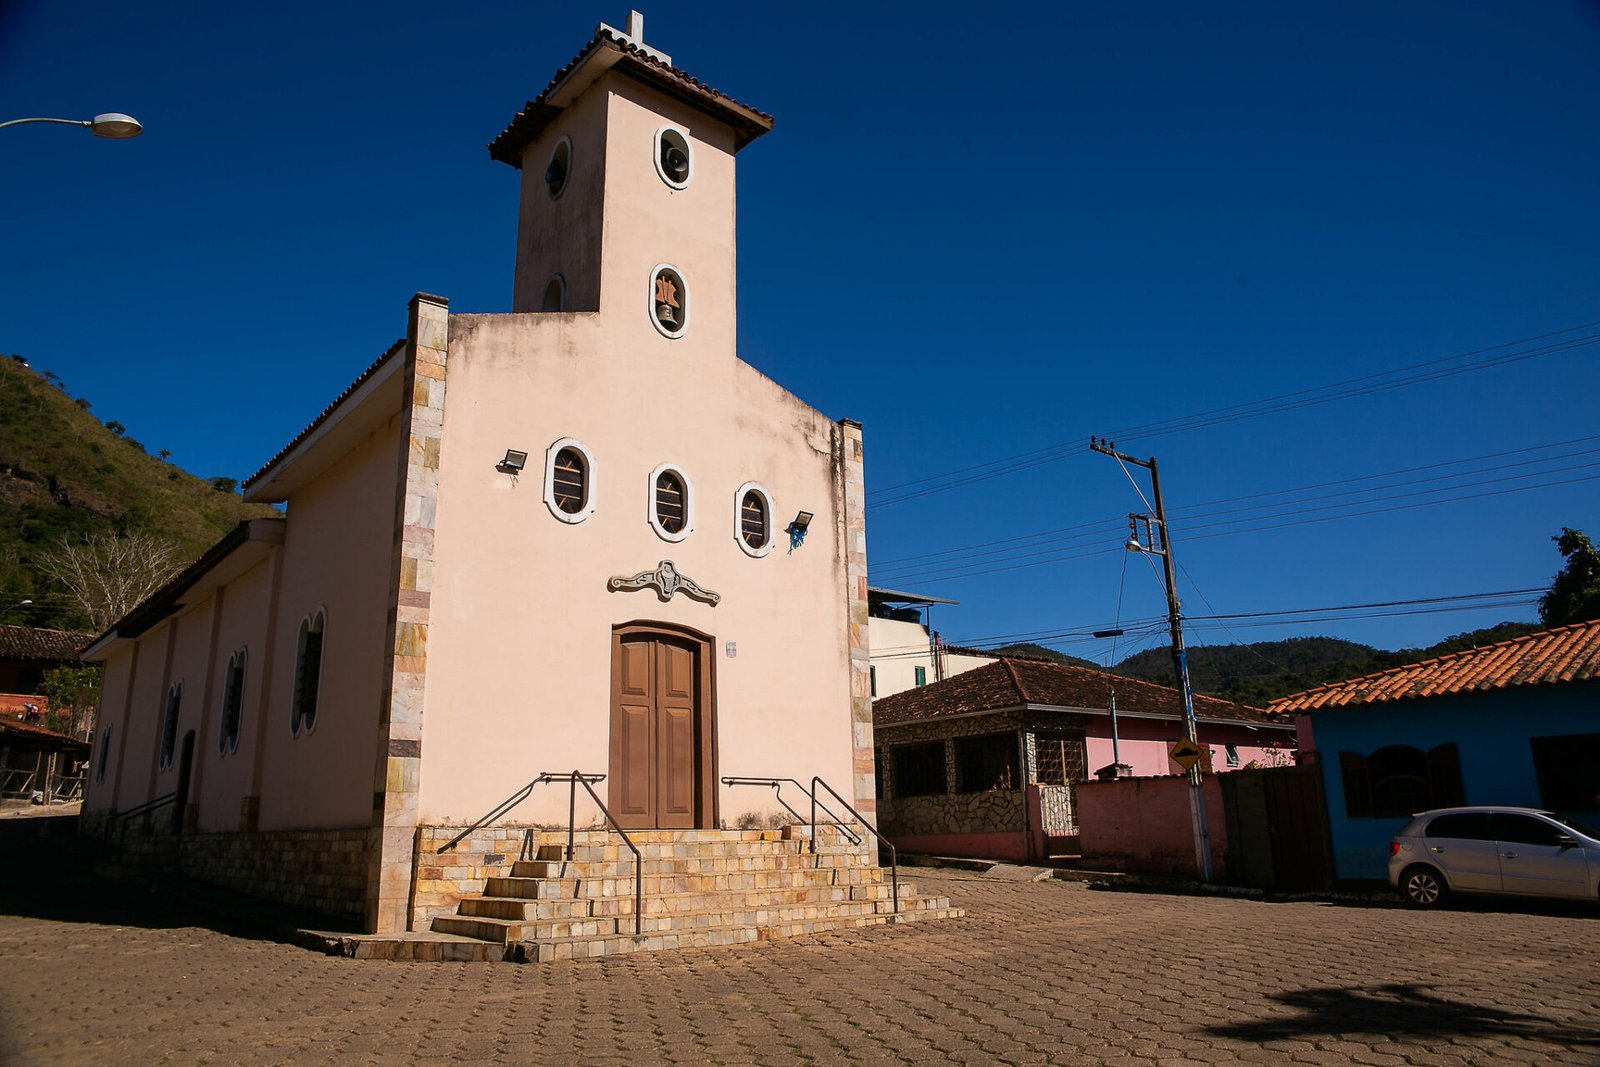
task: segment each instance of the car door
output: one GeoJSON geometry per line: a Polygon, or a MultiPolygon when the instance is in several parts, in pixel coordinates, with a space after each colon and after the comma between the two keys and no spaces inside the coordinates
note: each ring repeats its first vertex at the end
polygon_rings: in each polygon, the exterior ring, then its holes
{"type": "Polygon", "coordinates": [[[1565,830],[1552,822],[1529,814],[1498,812],[1492,815],[1491,824],[1497,839],[1503,892],[1555,897],[1587,898],[1589,885],[1587,862],[1583,848],[1560,844],[1559,838],[1567,835],[1565,830]]]}
{"type": "Polygon", "coordinates": [[[1435,816],[1423,830],[1425,858],[1442,870],[1451,889],[1473,892],[1499,892],[1501,888],[1501,869],[1498,845],[1491,831],[1488,814],[1484,812],[1457,812],[1435,816]]]}

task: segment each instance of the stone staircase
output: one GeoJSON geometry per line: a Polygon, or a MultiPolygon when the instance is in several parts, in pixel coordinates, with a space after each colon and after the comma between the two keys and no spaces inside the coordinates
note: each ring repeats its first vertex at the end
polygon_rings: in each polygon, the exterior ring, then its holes
{"type": "Polygon", "coordinates": [[[855,845],[836,827],[818,827],[818,851],[809,851],[809,827],[793,826],[780,830],[635,831],[629,835],[641,851],[642,911],[635,934],[633,854],[615,833],[587,831],[575,835],[573,860],[565,860],[565,834],[543,834],[531,846],[533,858],[510,862],[505,874],[486,877],[483,892],[461,896],[456,914],[433,917],[431,930],[505,946],[504,958],[526,962],[593,957],[681,947],[730,945],[853,927],[960,916],[945,897],[921,897],[903,876],[899,882],[900,910],[896,914],[889,870],[878,866],[872,844],[855,845]]]}

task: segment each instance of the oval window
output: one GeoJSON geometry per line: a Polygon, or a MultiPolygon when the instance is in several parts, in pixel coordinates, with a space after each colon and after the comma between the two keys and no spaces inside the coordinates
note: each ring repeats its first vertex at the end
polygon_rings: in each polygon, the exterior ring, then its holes
{"type": "Polygon", "coordinates": [[[761,495],[754,490],[749,490],[744,495],[740,505],[740,536],[749,547],[757,549],[766,547],[769,537],[770,520],[765,501],[761,495]]]}
{"type": "Polygon", "coordinates": [[[570,139],[564,136],[552,151],[545,175],[545,182],[551,198],[558,198],[566,187],[570,172],[572,149],[570,139]]]}
{"type": "Polygon", "coordinates": [[[655,158],[656,167],[661,178],[674,189],[683,189],[688,185],[691,175],[692,163],[690,142],[682,131],[672,127],[664,127],[656,133],[655,158]]]}
{"type": "Polygon", "coordinates": [[[544,290],[541,302],[541,312],[560,312],[565,310],[566,292],[564,278],[558,274],[551,278],[544,290]]]}
{"type": "Polygon", "coordinates": [[[680,273],[669,264],[661,264],[654,269],[651,276],[651,320],[661,333],[670,338],[681,337],[687,325],[689,300],[686,285],[680,273]]]}
{"type": "Polygon", "coordinates": [[[673,470],[664,470],[657,475],[655,486],[655,512],[658,526],[668,534],[677,534],[684,531],[687,519],[687,492],[684,480],[673,470]]]}
{"type": "Polygon", "coordinates": [[[553,497],[556,507],[565,514],[576,515],[582,511],[587,501],[587,465],[582,454],[573,448],[567,447],[558,451],[553,463],[551,480],[553,497]]]}

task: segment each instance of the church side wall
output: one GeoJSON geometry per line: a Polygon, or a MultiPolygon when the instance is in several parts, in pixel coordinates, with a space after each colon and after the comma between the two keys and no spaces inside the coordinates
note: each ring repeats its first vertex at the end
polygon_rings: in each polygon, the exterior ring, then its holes
{"type": "Polygon", "coordinates": [[[400,454],[398,417],[374,433],[310,485],[290,496],[283,556],[271,686],[272,699],[265,711],[259,828],[263,830],[369,827],[373,803],[370,768],[375,759],[379,704],[387,662],[384,636],[392,600],[389,578],[400,454]],[[326,616],[319,705],[312,728],[291,733],[291,715],[299,627],[321,610],[326,616]]]}
{"type": "Polygon", "coordinates": [[[208,674],[210,681],[206,705],[198,710],[202,720],[193,795],[198,805],[197,826],[200,831],[228,831],[240,828],[243,798],[253,795],[253,766],[260,715],[272,713],[261,705],[267,669],[272,659],[267,646],[272,564],[265,561],[234,580],[221,592],[222,604],[208,674]],[[245,658],[244,687],[237,744],[231,748],[222,744],[221,708],[226,671],[230,656],[242,650],[245,658]]]}

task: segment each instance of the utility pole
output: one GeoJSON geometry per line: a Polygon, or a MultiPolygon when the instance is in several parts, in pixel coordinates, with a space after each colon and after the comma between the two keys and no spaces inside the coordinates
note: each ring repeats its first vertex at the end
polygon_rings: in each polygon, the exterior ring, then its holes
{"type": "MultiPolygon", "coordinates": [[[[1127,546],[1129,551],[1147,551],[1162,557],[1172,655],[1182,703],[1184,737],[1198,748],[1197,727],[1193,706],[1193,698],[1182,632],[1180,602],[1177,593],[1170,533],[1166,520],[1156,458],[1140,459],[1118,452],[1112,442],[1091,437],[1090,450],[1148,470],[1151,478],[1154,515],[1130,515],[1131,533],[1127,546]],[[1140,544],[1137,538],[1138,523],[1145,524],[1148,547],[1140,544]]],[[[1197,864],[1203,882],[1212,881],[1211,853],[1201,766],[1198,761],[1187,773],[1190,787],[1191,807],[1197,864]]]]}

